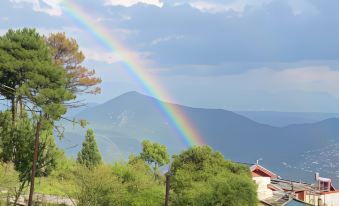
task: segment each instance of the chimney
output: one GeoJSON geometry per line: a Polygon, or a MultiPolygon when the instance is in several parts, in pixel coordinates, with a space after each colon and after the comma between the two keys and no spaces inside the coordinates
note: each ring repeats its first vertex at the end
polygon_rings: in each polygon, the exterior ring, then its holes
{"type": "Polygon", "coordinates": [[[317,171],[315,174],[315,180],[318,181],[319,179],[319,173],[317,171]]]}

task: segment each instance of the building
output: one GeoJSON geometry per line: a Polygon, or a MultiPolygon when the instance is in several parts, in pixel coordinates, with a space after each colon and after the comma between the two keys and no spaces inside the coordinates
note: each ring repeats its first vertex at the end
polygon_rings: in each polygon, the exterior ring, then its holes
{"type": "Polygon", "coordinates": [[[258,164],[250,165],[249,164],[252,175],[253,180],[255,181],[258,187],[257,191],[258,195],[258,199],[260,200],[260,205],[271,206],[285,205],[288,206],[310,205],[317,206],[339,206],[339,190],[336,190],[333,185],[331,179],[320,177],[319,174],[316,174],[315,183],[312,184],[303,182],[283,179],[275,173],[269,170],[258,164]]]}

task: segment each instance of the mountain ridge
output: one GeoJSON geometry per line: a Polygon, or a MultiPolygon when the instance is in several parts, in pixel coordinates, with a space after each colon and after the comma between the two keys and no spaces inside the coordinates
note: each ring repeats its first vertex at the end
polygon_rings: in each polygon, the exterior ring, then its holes
{"type": "MultiPolygon", "coordinates": [[[[336,126],[339,122],[336,118],[311,124],[298,124],[285,127],[276,127],[266,124],[262,124],[234,112],[222,109],[208,109],[183,106],[175,104],[187,117],[204,138],[205,142],[214,149],[221,151],[227,159],[242,162],[254,162],[258,159],[263,159],[264,163],[273,170],[281,171],[282,176],[311,179],[313,175],[302,170],[303,156],[307,151],[315,151],[339,141],[339,130],[336,126]],[[287,168],[286,165],[293,165],[296,169],[287,168]]],[[[87,109],[77,114],[76,117],[87,119],[97,135],[98,144],[102,152],[105,161],[111,162],[120,158],[126,159],[129,154],[140,152],[140,142],[144,139],[149,139],[167,146],[171,154],[178,153],[186,148],[182,139],[178,137],[172,125],[156,104],[173,104],[163,102],[151,97],[135,92],[128,92],[102,104],[87,109]]],[[[72,140],[80,146],[84,131],[73,129],[65,135],[70,137],[79,136],[72,140]]],[[[326,173],[332,178],[339,178],[339,160],[333,159],[336,166],[326,173]]],[[[307,171],[316,171],[315,165],[307,165],[314,168],[307,171]]]]}

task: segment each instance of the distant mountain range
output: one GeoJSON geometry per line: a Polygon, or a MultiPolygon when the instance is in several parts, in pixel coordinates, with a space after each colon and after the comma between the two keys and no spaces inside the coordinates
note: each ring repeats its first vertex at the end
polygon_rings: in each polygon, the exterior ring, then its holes
{"type": "MultiPolygon", "coordinates": [[[[314,172],[318,171],[321,175],[331,177],[339,187],[339,119],[335,118],[326,119],[322,121],[311,123],[297,124],[281,127],[272,126],[267,124],[259,123],[237,113],[220,109],[210,109],[194,108],[177,105],[188,117],[197,128],[207,144],[223,153],[226,158],[234,161],[250,163],[260,160],[261,164],[286,178],[299,179],[312,181],[314,172]]],[[[159,100],[134,92],[124,94],[105,103],[88,108],[78,113],[75,117],[87,119],[90,123],[89,127],[94,128],[101,152],[105,161],[110,162],[127,158],[131,154],[140,153],[140,142],[144,139],[149,139],[166,145],[172,154],[177,153],[184,149],[182,141],[175,132],[172,125],[159,109],[157,105],[159,100]]],[[[81,143],[86,130],[67,124],[65,138],[57,143],[70,155],[75,156],[81,147],[81,143]]]]}
{"type": "Polygon", "coordinates": [[[339,113],[332,113],[310,112],[287,112],[265,111],[236,111],[236,113],[247,117],[257,122],[265,124],[268,124],[272,126],[282,127],[287,126],[293,124],[297,124],[312,123],[325,120],[331,118],[339,118],[339,113]]]}

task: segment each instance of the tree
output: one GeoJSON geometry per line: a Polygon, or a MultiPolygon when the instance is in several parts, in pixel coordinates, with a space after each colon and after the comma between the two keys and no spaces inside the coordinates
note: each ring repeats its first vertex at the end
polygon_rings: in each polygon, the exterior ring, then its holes
{"type": "Polygon", "coordinates": [[[14,124],[18,111],[17,106],[19,104],[20,111],[23,111],[23,101],[26,101],[33,106],[41,109],[51,119],[57,119],[67,111],[63,104],[64,102],[75,98],[72,92],[66,89],[65,85],[67,80],[66,73],[62,67],[54,64],[51,59],[52,58],[48,48],[43,38],[33,29],[23,29],[21,30],[9,30],[5,35],[0,37],[0,79],[1,85],[0,94],[11,101],[12,119],[14,124]]]}
{"type": "Polygon", "coordinates": [[[140,154],[141,159],[142,159],[150,165],[152,166],[154,171],[155,171],[160,167],[164,165],[169,163],[169,157],[166,146],[157,143],[153,143],[148,140],[144,140],[142,143],[142,151],[140,154]]]}
{"type": "Polygon", "coordinates": [[[111,168],[102,164],[94,168],[90,169],[86,167],[80,166],[74,171],[75,175],[76,190],[71,195],[77,199],[76,205],[85,206],[106,206],[121,205],[122,197],[124,189],[120,181],[117,176],[113,175],[113,172],[111,168]]]}
{"type": "Polygon", "coordinates": [[[221,153],[212,151],[210,147],[204,146],[202,147],[194,147],[189,149],[174,157],[171,169],[172,178],[171,187],[173,192],[171,200],[173,205],[192,205],[203,206],[207,205],[226,206],[241,206],[245,205],[249,206],[253,206],[257,205],[256,190],[256,184],[252,181],[249,169],[245,166],[225,160],[221,153]]]}
{"type": "MultiPolygon", "coordinates": [[[[17,119],[15,125],[12,124],[10,112],[9,111],[0,113],[0,161],[8,164],[13,163],[16,171],[18,171],[18,180],[20,181],[20,185],[17,191],[17,198],[26,185],[27,186],[30,180],[30,168],[32,167],[33,151],[35,135],[35,128],[31,119],[29,119],[25,113],[21,119],[17,119]]],[[[41,133],[41,140],[39,143],[39,149],[36,176],[48,176],[56,166],[57,160],[62,153],[57,147],[55,143],[52,130],[43,130],[41,133]]]]}
{"type": "Polygon", "coordinates": [[[120,201],[120,205],[133,206],[153,206],[162,205],[164,198],[164,191],[163,177],[155,180],[153,173],[150,168],[143,160],[139,158],[131,157],[127,164],[117,162],[113,167],[114,174],[120,179],[125,192],[124,192],[121,200],[120,201]]]}
{"type": "Polygon", "coordinates": [[[81,151],[78,153],[77,162],[89,168],[93,167],[101,163],[101,157],[96,141],[93,130],[92,129],[88,129],[86,134],[85,139],[83,142],[81,151]]]}
{"type": "Polygon", "coordinates": [[[39,153],[38,154],[40,133],[41,130],[50,130],[54,125],[54,121],[60,119],[63,114],[65,114],[67,109],[65,103],[75,98],[74,93],[66,87],[68,82],[67,73],[61,66],[53,62],[50,50],[45,41],[34,29],[24,29],[15,31],[10,30],[0,38],[0,69],[1,95],[11,100],[12,120],[12,125],[16,124],[17,106],[18,102],[20,106],[20,113],[22,116],[23,104],[31,111],[31,115],[36,123],[34,146],[34,152],[32,164],[31,185],[28,205],[32,205],[32,201],[34,186],[34,180],[36,173],[36,166],[38,161],[39,153]]]}
{"type": "Polygon", "coordinates": [[[149,167],[145,163],[144,161],[139,158],[128,162],[127,164],[119,162],[112,166],[101,164],[93,168],[89,168],[79,165],[74,171],[74,176],[76,187],[71,196],[78,200],[76,205],[99,205],[108,206],[112,205],[137,206],[157,206],[163,204],[164,190],[163,183],[154,179],[149,167]]]}
{"type": "Polygon", "coordinates": [[[68,80],[67,84],[67,88],[73,92],[79,94],[84,93],[88,93],[95,94],[100,93],[101,89],[97,85],[101,83],[101,79],[95,76],[95,70],[91,70],[81,65],[85,58],[84,54],[79,49],[79,47],[75,39],[66,37],[65,33],[54,33],[56,34],[51,34],[45,39],[51,50],[53,59],[56,64],[63,66],[67,73],[68,80]]]}

